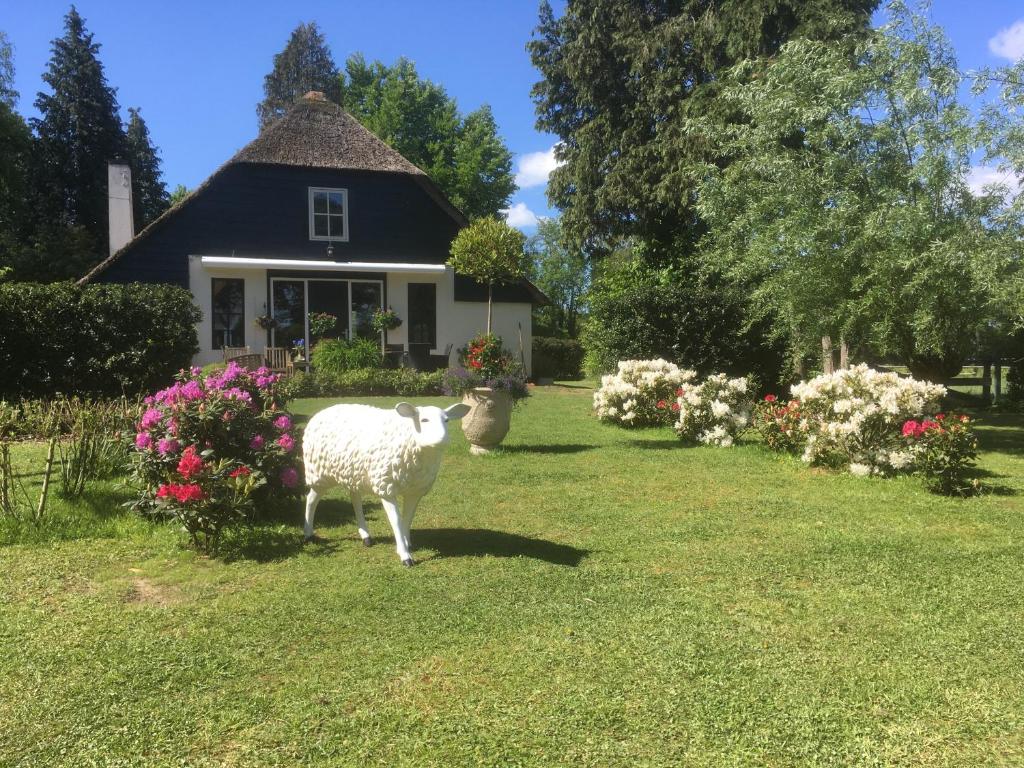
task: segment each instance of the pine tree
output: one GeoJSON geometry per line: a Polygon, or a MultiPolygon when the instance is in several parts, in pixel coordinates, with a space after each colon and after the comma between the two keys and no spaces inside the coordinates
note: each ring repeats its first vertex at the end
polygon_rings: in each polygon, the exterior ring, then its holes
{"type": "MultiPolygon", "coordinates": [[[[52,42],[52,55],[43,79],[53,92],[38,94],[34,105],[42,117],[30,121],[38,138],[36,149],[36,180],[41,201],[41,225],[50,229],[68,227],[79,228],[93,240],[94,257],[105,254],[108,241],[107,195],[107,162],[125,157],[126,147],[114,89],[107,85],[102,65],[97,57],[100,47],[86,29],[84,21],[73,5],[64,20],[65,33],[52,42]]],[[[74,273],[80,266],[54,264],[57,273],[65,266],[74,273]]],[[[64,258],[58,248],[51,255],[52,259],[64,258]]],[[[80,242],[80,233],[76,233],[76,242],[80,242]]]]}
{"type": "Polygon", "coordinates": [[[0,267],[12,265],[12,253],[18,250],[28,231],[28,212],[26,203],[28,171],[32,141],[31,133],[23,118],[14,110],[19,95],[13,86],[14,76],[13,51],[5,33],[0,32],[0,267]]]}
{"type": "Polygon", "coordinates": [[[134,224],[136,233],[153,221],[169,207],[169,197],[166,186],[162,180],[161,163],[157,149],[152,145],[148,128],[138,108],[129,108],[129,119],[126,137],[127,151],[132,173],[133,191],[134,224]]]}
{"type": "Polygon", "coordinates": [[[274,57],[273,69],[264,79],[264,100],[256,107],[261,130],[282,114],[299,98],[309,91],[321,91],[330,101],[341,103],[341,82],[339,72],[324,38],[316,23],[300,24],[292,33],[284,49],[274,57]]]}

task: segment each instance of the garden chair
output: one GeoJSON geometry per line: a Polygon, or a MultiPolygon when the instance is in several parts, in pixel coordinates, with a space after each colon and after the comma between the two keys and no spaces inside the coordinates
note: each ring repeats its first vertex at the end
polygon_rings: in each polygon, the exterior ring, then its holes
{"type": "Polygon", "coordinates": [[[239,347],[233,347],[225,346],[222,348],[223,352],[223,359],[225,363],[234,358],[244,355],[250,354],[251,351],[249,346],[239,347]]]}
{"type": "Polygon", "coordinates": [[[289,375],[293,372],[294,368],[291,356],[289,349],[280,347],[267,347],[264,352],[265,364],[273,373],[284,373],[289,375]]]}
{"type": "Polygon", "coordinates": [[[232,362],[241,367],[250,370],[254,370],[263,366],[263,355],[256,353],[248,353],[234,356],[227,361],[232,362]]]}
{"type": "Polygon", "coordinates": [[[446,347],[444,353],[439,355],[428,355],[427,371],[435,371],[449,368],[450,356],[454,345],[450,343],[446,347]]]}

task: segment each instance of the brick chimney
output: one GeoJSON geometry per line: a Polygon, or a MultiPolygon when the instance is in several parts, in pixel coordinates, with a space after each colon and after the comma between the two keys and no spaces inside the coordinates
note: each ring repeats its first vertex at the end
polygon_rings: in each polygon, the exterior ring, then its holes
{"type": "Polygon", "coordinates": [[[130,167],[126,164],[110,162],[108,166],[108,209],[109,231],[109,253],[112,254],[119,250],[131,240],[134,234],[131,174],[130,167]]]}

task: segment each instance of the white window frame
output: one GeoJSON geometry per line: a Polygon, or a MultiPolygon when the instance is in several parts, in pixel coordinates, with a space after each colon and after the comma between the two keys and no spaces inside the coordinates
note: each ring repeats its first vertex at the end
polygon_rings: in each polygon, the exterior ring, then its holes
{"type": "MultiPolygon", "coordinates": [[[[310,240],[315,241],[347,242],[349,238],[349,226],[348,193],[347,189],[336,188],[308,187],[308,213],[309,235],[310,240]],[[343,221],[343,231],[341,236],[330,235],[326,236],[319,236],[315,234],[314,217],[314,198],[316,193],[342,193],[343,221]]],[[[328,229],[330,230],[330,218],[328,214],[328,229]]]]}

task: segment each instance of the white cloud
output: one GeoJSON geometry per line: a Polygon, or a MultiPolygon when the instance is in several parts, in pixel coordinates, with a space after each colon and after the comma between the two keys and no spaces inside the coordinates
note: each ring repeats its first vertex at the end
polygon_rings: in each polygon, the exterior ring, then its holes
{"type": "Polygon", "coordinates": [[[1009,27],[1001,30],[988,41],[989,50],[996,55],[1014,62],[1024,57],[1024,18],[1017,21],[1009,27]]]}
{"type": "Polygon", "coordinates": [[[1009,188],[1011,197],[1015,197],[1020,191],[1020,180],[1015,177],[1013,173],[1001,171],[996,168],[981,165],[972,166],[966,178],[967,184],[973,194],[977,196],[982,194],[985,186],[997,183],[1004,185],[1009,188]]]}
{"type": "Polygon", "coordinates": [[[555,159],[555,146],[553,145],[549,150],[537,152],[527,153],[519,157],[517,166],[516,183],[520,188],[527,188],[542,185],[546,185],[550,174],[560,163],[555,159]]]}
{"type": "Polygon", "coordinates": [[[526,203],[520,202],[514,204],[509,208],[502,211],[505,215],[508,224],[514,228],[535,227],[538,223],[538,218],[534,212],[529,209],[526,203]]]}

